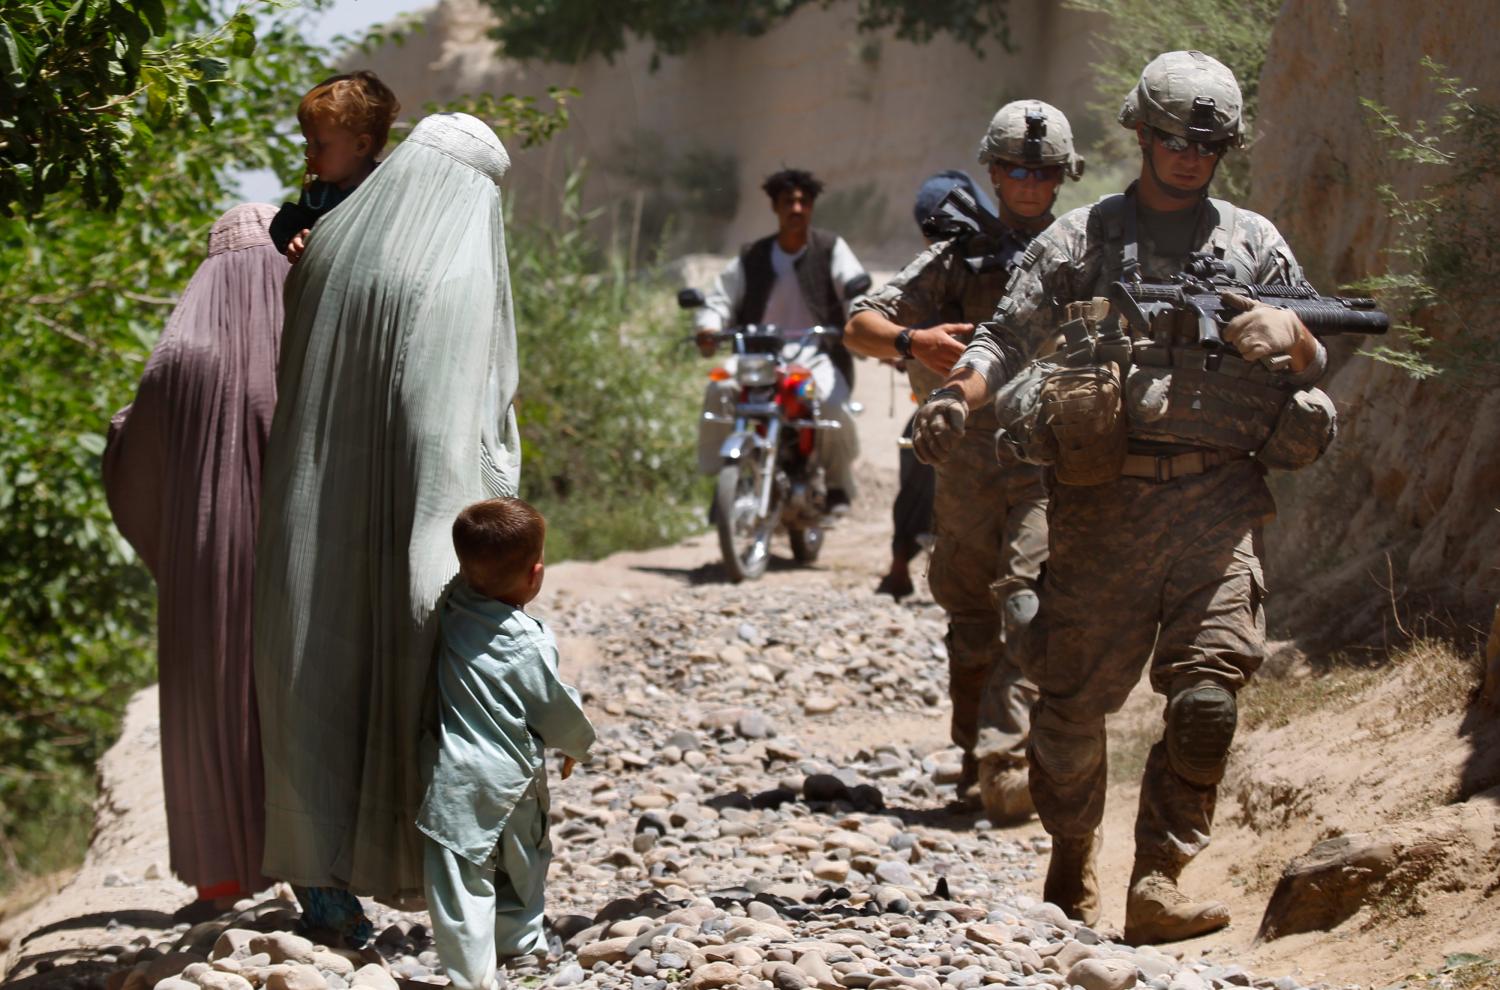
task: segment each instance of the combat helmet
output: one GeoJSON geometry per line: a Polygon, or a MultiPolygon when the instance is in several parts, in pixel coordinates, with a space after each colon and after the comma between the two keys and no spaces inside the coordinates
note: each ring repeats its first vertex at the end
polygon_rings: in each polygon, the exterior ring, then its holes
{"type": "Polygon", "coordinates": [[[1133,129],[1141,123],[1195,142],[1229,141],[1236,146],[1242,146],[1244,141],[1241,91],[1232,71],[1219,61],[1198,50],[1169,52],[1159,55],[1145,67],[1135,89],[1127,95],[1118,117],[1122,126],[1133,129]]]}
{"type": "Polygon", "coordinates": [[[993,117],[979,146],[978,161],[985,165],[1001,162],[1036,167],[1062,164],[1067,175],[1076,180],[1084,173],[1084,158],[1075,151],[1071,127],[1065,115],[1055,107],[1038,100],[1019,100],[1004,105],[993,117]]]}

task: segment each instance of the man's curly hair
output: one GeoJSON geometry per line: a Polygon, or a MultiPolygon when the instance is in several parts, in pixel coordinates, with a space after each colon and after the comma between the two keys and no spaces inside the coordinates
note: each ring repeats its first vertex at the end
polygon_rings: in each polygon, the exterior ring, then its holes
{"type": "Polygon", "coordinates": [[[805,169],[786,168],[769,175],[763,183],[762,188],[774,204],[777,199],[782,193],[795,189],[800,189],[810,201],[816,200],[824,188],[823,184],[805,169]]]}

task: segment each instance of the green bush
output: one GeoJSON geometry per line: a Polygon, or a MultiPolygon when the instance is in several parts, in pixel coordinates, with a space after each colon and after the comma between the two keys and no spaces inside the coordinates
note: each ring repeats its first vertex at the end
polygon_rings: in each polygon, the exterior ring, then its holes
{"type": "Polygon", "coordinates": [[[655,279],[632,277],[621,251],[601,251],[587,230],[593,217],[579,212],[583,172],[577,171],[566,182],[561,221],[554,225],[510,228],[508,246],[522,369],[516,405],[523,443],[522,494],[549,518],[549,559],[593,559],[618,550],[668,543],[700,524],[708,490],[696,472],[695,435],[701,372],[695,353],[681,344],[688,327],[675,308],[672,288],[655,279]]]}
{"type": "Polygon", "coordinates": [[[1417,379],[1440,375],[1456,385],[1489,386],[1500,384],[1500,336],[1493,331],[1493,315],[1500,304],[1500,105],[1475,100],[1475,90],[1444,74],[1445,68],[1427,56],[1421,61],[1437,93],[1447,101],[1437,120],[1417,120],[1409,129],[1386,108],[1370,100],[1364,101],[1373,132],[1385,143],[1392,162],[1415,167],[1424,181],[1421,194],[1408,199],[1388,183],[1378,189],[1394,228],[1389,254],[1391,270],[1358,284],[1361,289],[1375,293],[1392,316],[1400,339],[1396,345],[1381,344],[1367,352],[1379,360],[1401,367],[1417,379]]]}

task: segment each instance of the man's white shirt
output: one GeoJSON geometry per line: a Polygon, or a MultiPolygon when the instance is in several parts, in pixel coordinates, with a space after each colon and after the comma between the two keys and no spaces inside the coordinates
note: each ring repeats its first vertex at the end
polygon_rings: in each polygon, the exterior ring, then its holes
{"type": "MultiPolygon", "coordinates": [[[[789,254],[773,241],[771,259],[775,277],[761,322],[787,330],[802,330],[811,327],[816,321],[803,298],[793,265],[808,249],[789,254]]],[[[745,274],[740,259],[737,255],[715,279],[706,295],[705,304],[694,316],[697,329],[720,330],[731,324],[745,293],[745,274]]],[[[865,272],[845,240],[838,236],[833,247],[830,262],[831,279],[840,303],[846,306],[850,302],[845,289],[848,282],[865,272]]]]}

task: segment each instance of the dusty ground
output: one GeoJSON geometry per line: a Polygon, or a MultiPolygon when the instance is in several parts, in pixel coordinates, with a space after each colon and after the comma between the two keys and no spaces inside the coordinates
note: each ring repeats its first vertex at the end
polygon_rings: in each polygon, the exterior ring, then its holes
{"type": "MultiPolygon", "coordinates": [[[[1498,782],[1496,730],[1465,715],[1472,669],[1428,658],[1376,673],[1345,672],[1318,679],[1300,661],[1269,664],[1257,693],[1246,697],[1246,722],[1221,802],[1214,846],[1184,876],[1187,889],[1227,900],[1237,921],[1228,931],[1170,948],[1177,959],[1239,965],[1265,977],[1291,976],[1291,984],[1384,987],[1440,970],[1456,952],[1500,958],[1494,846],[1467,864],[1468,875],[1386,897],[1330,931],[1254,944],[1259,919],[1284,864],[1330,834],[1377,828],[1477,794],[1498,782]]],[[[564,626],[565,664],[585,689],[610,683],[632,630],[609,626],[613,619],[676,604],[709,616],[751,614],[743,602],[758,594],[786,601],[805,596],[857,626],[909,615],[918,640],[936,637],[938,616],[923,588],[898,611],[868,593],[886,562],[897,433],[911,407],[904,386],[897,382],[894,405],[887,370],[866,362],[861,368],[863,486],[853,518],[831,533],[818,566],[799,570],[784,559],[757,585],[731,589],[721,584],[716,544],[708,534],[662,549],[552,567],[538,610],[564,626]]],[[[13,980],[40,986],[66,970],[78,989],[112,968],[106,963],[72,964],[103,946],[171,933],[170,912],[189,900],[189,891],[166,874],[165,826],[161,805],[155,693],[146,690],[131,703],[123,739],[106,758],[96,837],[83,869],[27,912],[0,922],[0,950],[13,980]]],[[[946,703],[854,706],[787,726],[786,710],[798,713],[796,700],[767,698],[807,759],[850,766],[895,740],[906,754],[940,753],[946,743],[946,703]]],[[[1143,685],[1110,724],[1114,782],[1106,822],[1103,931],[1121,927],[1137,789],[1134,780],[1160,717],[1160,704],[1143,685]]],[[[974,845],[967,836],[973,820],[919,813],[925,842],[948,834],[965,859],[1016,896],[1039,896],[1044,832],[1034,824],[974,845]]],[[[586,908],[592,867],[570,868],[558,904],[586,908]]],[[[598,712],[601,729],[627,734],[634,717],[629,705],[651,701],[649,685],[633,702],[598,712]]],[[[791,675],[755,690],[811,689],[791,675]]],[[[717,695],[711,690],[680,699],[690,709],[717,695]]],[[[905,793],[925,795],[919,780],[905,793]]]]}

